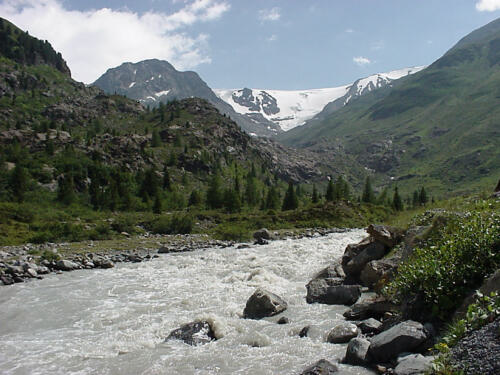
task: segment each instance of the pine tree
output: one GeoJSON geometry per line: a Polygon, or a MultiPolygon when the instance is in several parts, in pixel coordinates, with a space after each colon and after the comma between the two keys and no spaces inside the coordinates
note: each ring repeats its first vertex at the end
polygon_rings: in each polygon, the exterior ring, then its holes
{"type": "Polygon", "coordinates": [[[161,138],[159,134],[158,130],[154,129],[156,130],[153,130],[151,142],[151,147],[157,147],[161,146],[162,142],[161,138]]]}
{"type": "Polygon", "coordinates": [[[228,188],[227,188],[224,193],[223,203],[228,212],[232,213],[239,212],[241,209],[241,203],[239,195],[234,189],[228,188]]]}
{"type": "Polygon", "coordinates": [[[258,204],[259,200],[259,195],[257,187],[256,178],[250,173],[247,178],[247,181],[245,191],[245,200],[248,206],[253,207],[254,207],[258,204]]]}
{"type": "Polygon", "coordinates": [[[428,197],[424,187],[422,186],[421,190],[420,191],[419,197],[419,201],[421,205],[426,205],[428,202],[428,197]]]}
{"type": "Polygon", "coordinates": [[[223,198],[221,190],[221,186],[222,184],[220,176],[217,174],[213,176],[210,182],[209,188],[208,188],[206,196],[206,204],[209,209],[217,209],[222,207],[222,202],[223,198]]]}
{"type": "Polygon", "coordinates": [[[278,191],[275,186],[271,186],[267,193],[266,201],[265,206],[266,209],[278,209],[280,206],[280,197],[278,191]]]}
{"type": "Polygon", "coordinates": [[[167,165],[164,166],[163,177],[163,183],[162,185],[164,190],[172,191],[172,189],[170,177],[168,170],[167,165]]]}
{"type": "Polygon", "coordinates": [[[316,186],[317,185],[313,185],[312,199],[312,203],[316,204],[317,203],[319,202],[319,198],[318,193],[316,186]]]}
{"type": "Polygon", "coordinates": [[[12,173],[10,180],[9,187],[13,194],[17,202],[23,202],[25,198],[25,194],[27,190],[28,184],[28,176],[26,171],[23,167],[17,164],[12,173]]]}
{"type": "Polygon", "coordinates": [[[335,199],[335,188],[332,179],[330,179],[328,184],[326,192],[325,197],[328,202],[333,202],[335,199]]]}
{"type": "Polygon", "coordinates": [[[397,211],[402,211],[403,209],[403,203],[400,196],[398,191],[398,187],[396,186],[394,191],[393,202],[393,208],[397,211]]]}
{"type": "Polygon", "coordinates": [[[362,197],[362,201],[366,203],[375,203],[375,194],[372,188],[371,181],[370,177],[366,177],[365,184],[362,197]]]}
{"type": "Polygon", "coordinates": [[[161,214],[163,207],[161,196],[158,190],[157,191],[154,197],[154,202],[152,210],[153,210],[153,213],[157,214],[161,214]]]}
{"type": "Polygon", "coordinates": [[[69,205],[74,202],[75,198],[75,194],[74,179],[71,174],[67,173],[66,175],[58,179],[58,186],[57,199],[64,204],[69,205]]]}
{"type": "Polygon", "coordinates": [[[202,194],[197,190],[193,190],[190,195],[188,203],[189,206],[198,206],[202,203],[203,199],[202,194]]]}
{"type": "Polygon", "coordinates": [[[283,211],[288,210],[292,210],[297,209],[299,205],[298,198],[295,191],[293,184],[293,183],[290,182],[286,193],[284,199],[283,203],[282,208],[283,211]]]}
{"type": "Polygon", "coordinates": [[[413,207],[417,207],[420,203],[420,198],[419,193],[416,189],[413,193],[412,204],[413,207]]]}
{"type": "Polygon", "coordinates": [[[142,198],[145,203],[151,198],[155,197],[160,186],[158,177],[156,171],[153,167],[146,171],[144,176],[144,180],[142,182],[139,194],[142,198]]]}

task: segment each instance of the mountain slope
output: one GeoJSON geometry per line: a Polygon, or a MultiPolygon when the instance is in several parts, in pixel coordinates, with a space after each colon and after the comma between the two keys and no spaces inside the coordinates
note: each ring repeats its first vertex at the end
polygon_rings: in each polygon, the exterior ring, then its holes
{"type": "Polygon", "coordinates": [[[377,91],[358,100],[319,121],[310,122],[279,137],[285,144],[312,149],[320,149],[333,140],[342,144],[361,164],[377,173],[387,183],[397,179],[399,186],[411,190],[416,185],[425,184],[441,192],[459,190],[464,191],[495,183],[500,172],[500,18],[461,40],[441,58],[424,70],[405,79],[393,89],[377,91]]]}
{"type": "Polygon", "coordinates": [[[325,111],[330,113],[346,104],[351,100],[379,88],[391,85],[393,81],[419,71],[424,67],[415,67],[377,74],[358,80],[352,84],[338,87],[306,90],[279,90],[257,89],[214,89],[215,93],[222,99],[233,107],[236,112],[254,119],[266,119],[278,125],[285,131],[289,130],[304,123],[304,122],[325,111]]]}
{"type": "Polygon", "coordinates": [[[109,94],[116,93],[139,101],[145,105],[154,107],[172,100],[196,97],[204,99],[213,104],[220,112],[229,116],[241,126],[246,132],[264,136],[274,135],[281,131],[279,127],[268,121],[255,122],[235,112],[232,107],[220,99],[196,73],[191,71],[185,72],[179,72],[167,61],[153,59],[134,63],[125,63],[118,67],[110,69],[93,83],[109,94]]]}

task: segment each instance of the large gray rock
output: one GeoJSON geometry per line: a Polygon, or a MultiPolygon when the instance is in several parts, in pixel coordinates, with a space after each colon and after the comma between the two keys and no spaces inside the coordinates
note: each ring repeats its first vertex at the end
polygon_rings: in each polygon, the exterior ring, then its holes
{"type": "Polygon", "coordinates": [[[384,362],[396,357],[403,352],[410,352],[415,349],[426,340],[428,336],[426,331],[421,323],[409,320],[398,324],[387,330],[375,336],[371,339],[370,354],[375,361],[384,362]]]}
{"type": "Polygon", "coordinates": [[[361,241],[360,243],[348,245],[344,253],[342,260],[342,266],[344,271],[347,276],[355,279],[358,278],[360,273],[369,261],[381,259],[386,253],[386,246],[370,237],[361,241]]]}
{"type": "Polygon", "coordinates": [[[245,308],[243,312],[243,317],[250,319],[259,319],[276,315],[286,310],[287,308],[287,302],[277,295],[259,288],[252,295],[247,301],[245,308]]]}
{"type": "Polygon", "coordinates": [[[67,260],[58,260],[55,267],[58,270],[65,271],[69,271],[74,270],[79,268],[78,264],[74,262],[67,260]]]}
{"type": "Polygon", "coordinates": [[[342,279],[312,279],[307,285],[307,294],[306,299],[307,303],[319,303],[333,305],[352,305],[358,300],[361,295],[361,286],[357,285],[341,285],[342,279]]]}
{"type": "Polygon", "coordinates": [[[357,323],[357,327],[360,329],[363,334],[374,334],[379,333],[382,327],[382,323],[374,318],[370,318],[357,323]]]}
{"type": "Polygon", "coordinates": [[[313,279],[324,279],[341,278],[345,278],[345,275],[346,276],[340,263],[334,263],[326,267],[313,276],[313,279]]]}
{"type": "Polygon", "coordinates": [[[173,331],[169,335],[165,341],[176,339],[177,340],[181,340],[186,343],[194,346],[208,343],[217,339],[210,323],[206,321],[200,321],[188,323],[173,331]]]}
{"type": "Polygon", "coordinates": [[[349,342],[352,338],[357,337],[359,333],[359,330],[357,326],[351,323],[347,322],[342,322],[344,323],[338,325],[331,330],[328,334],[327,338],[327,342],[336,344],[341,343],[345,343],[349,342]]]}
{"type": "Polygon", "coordinates": [[[324,359],[322,359],[311,366],[305,369],[301,374],[302,375],[329,375],[334,374],[338,372],[338,367],[335,365],[324,359]]]}
{"type": "Polygon", "coordinates": [[[395,375],[414,375],[423,374],[427,371],[431,369],[432,363],[434,357],[425,357],[420,354],[411,354],[406,356],[398,358],[398,364],[395,369],[395,375]]]}
{"type": "Polygon", "coordinates": [[[397,263],[395,260],[387,259],[383,259],[379,260],[374,260],[367,263],[361,272],[360,277],[361,283],[365,286],[371,288],[376,287],[381,280],[389,278],[394,272],[397,268],[397,263]]]}
{"type": "Polygon", "coordinates": [[[253,233],[253,237],[256,241],[267,240],[271,240],[273,236],[272,235],[270,231],[265,228],[263,228],[253,233]]]}
{"type": "Polygon", "coordinates": [[[391,248],[395,246],[401,241],[402,237],[402,230],[395,228],[387,226],[381,225],[371,224],[367,229],[368,234],[372,237],[378,242],[382,243],[389,248],[391,248]]]}
{"type": "Polygon", "coordinates": [[[390,302],[383,298],[375,298],[371,299],[368,299],[354,305],[342,315],[349,320],[362,320],[370,318],[380,319],[388,312],[397,312],[398,306],[390,302]]]}
{"type": "Polygon", "coordinates": [[[353,365],[366,365],[369,361],[369,351],[370,341],[364,338],[357,337],[350,340],[347,347],[346,354],[344,361],[345,363],[353,365]]]}

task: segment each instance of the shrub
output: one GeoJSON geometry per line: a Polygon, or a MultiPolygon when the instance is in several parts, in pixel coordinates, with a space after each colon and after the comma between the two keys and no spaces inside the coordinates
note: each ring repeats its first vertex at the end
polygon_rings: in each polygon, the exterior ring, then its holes
{"type": "Polygon", "coordinates": [[[419,306],[420,310],[430,311],[432,316],[445,320],[456,309],[468,292],[478,286],[484,278],[500,266],[500,252],[495,249],[500,233],[500,218],[496,215],[482,215],[478,213],[469,213],[461,217],[450,218],[438,236],[429,239],[425,246],[421,248],[416,248],[412,257],[400,266],[395,277],[384,289],[384,293],[397,302],[412,301],[412,307],[419,306]]]}
{"type": "Polygon", "coordinates": [[[174,215],[171,217],[166,216],[162,216],[151,223],[151,232],[158,234],[188,234],[192,232],[193,226],[193,218],[189,215],[174,215]]]}
{"type": "Polygon", "coordinates": [[[136,229],[135,225],[137,223],[136,222],[135,218],[131,215],[122,215],[115,219],[111,225],[112,229],[117,232],[119,233],[124,232],[131,234],[135,233],[136,229]]]}
{"type": "Polygon", "coordinates": [[[247,241],[251,239],[251,234],[249,229],[247,225],[241,224],[228,223],[226,224],[221,224],[216,227],[215,232],[215,238],[226,241],[233,241],[242,242],[247,241]]]}

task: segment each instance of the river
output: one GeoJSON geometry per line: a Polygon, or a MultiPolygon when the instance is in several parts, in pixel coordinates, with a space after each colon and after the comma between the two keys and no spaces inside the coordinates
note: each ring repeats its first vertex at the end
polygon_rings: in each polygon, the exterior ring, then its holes
{"type": "MultiPolygon", "coordinates": [[[[362,229],[353,231],[297,240],[278,240],[266,245],[240,249],[235,247],[206,249],[187,253],[168,254],[152,261],[134,264],[118,264],[115,268],[106,270],[83,270],[48,276],[44,279],[0,288],[0,374],[111,374],[115,375],[192,374],[299,374],[304,368],[322,358],[335,362],[342,360],[347,346],[325,343],[325,334],[341,320],[346,307],[305,303],[306,284],[316,272],[341,256],[347,244],[358,241],[366,235],[362,229]],[[245,303],[256,287],[262,287],[283,297],[289,304],[289,309],[279,316],[256,321],[241,318],[245,303]],[[213,322],[219,340],[202,346],[192,347],[178,341],[163,342],[170,331],[196,319],[207,319],[213,322]],[[305,325],[313,325],[311,337],[299,338],[298,333],[305,325]],[[288,317],[291,324],[279,325],[275,323],[281,315],[288,317]]],[[[372,374],[363,368],[339,365],[343,374],[372,374]]]]}

